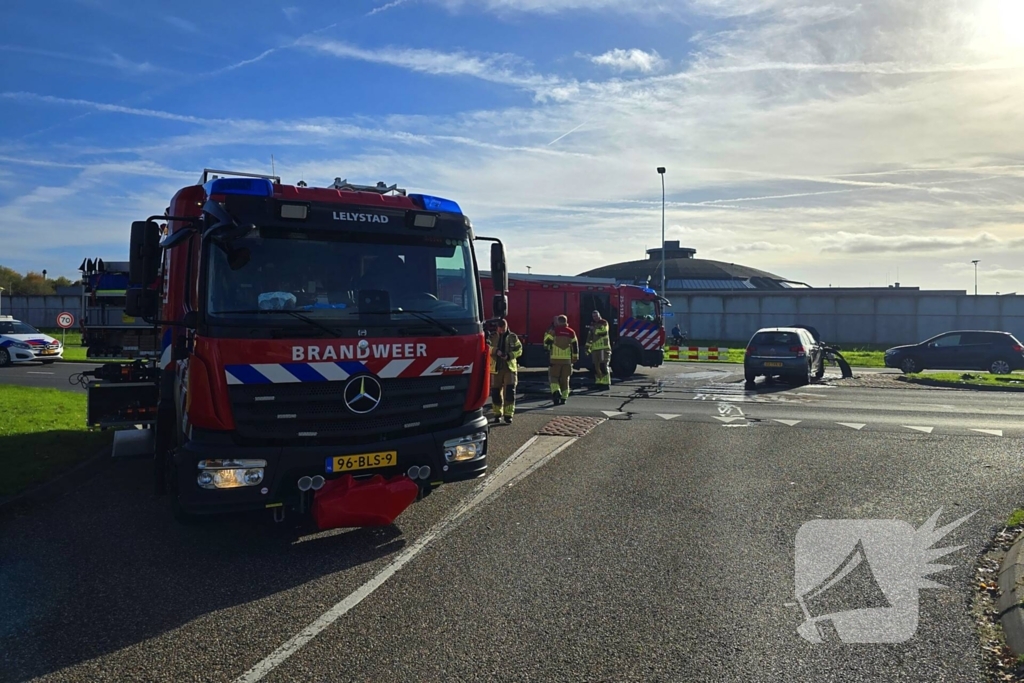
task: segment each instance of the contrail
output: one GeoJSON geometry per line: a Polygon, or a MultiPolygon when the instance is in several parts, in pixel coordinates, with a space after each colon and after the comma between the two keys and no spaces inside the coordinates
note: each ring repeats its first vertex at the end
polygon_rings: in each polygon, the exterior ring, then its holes
{"type": "Polygon", "coordinates": [[[577,126],[556,138],[547,144],[548,147],[554,144],[569,135],[578,130],[585,125],[586,125],[587,121],[585,121],[577,126]]]}

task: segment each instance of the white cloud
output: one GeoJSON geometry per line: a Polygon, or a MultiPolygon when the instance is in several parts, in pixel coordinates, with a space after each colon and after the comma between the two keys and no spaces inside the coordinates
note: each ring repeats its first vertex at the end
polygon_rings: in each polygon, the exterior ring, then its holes
{"type": "Polygon", "coordinates": [[[198,34],[199,32],[198,26],[192,22],[182,18],[173,16],[164,16],[163,20],[167,23],[182,31],[194,34],[198,34]]]}
{"type": "Polygon", "coordinates": [[[300,7],[294,6],[286,6],[281,8],[282,13],[283,13],[288,21],[294,22],[296,18],[302,11],[300,7]]]}
{"type": "Polygon", "coordinates": [[[629,50],[621,49],[613,49],[603,54],[589,57],[590,61],[596,64],[609,67],[618,72],[638,71],[644,73],[650,73],[659,71],[666,67],[667,63],[654,49],[649,52],[634,48],[629,50]]]}
{"type": "Polygon", "coordinates": [[[388,47],[379,49],[366,49],[342,42],[310,36],[297,40],[296,45],[337,57],[393,66],[424,74],[469,77],[534,91],[539,97],[565,99],[568,85],[556,77],[535,75],[524,70],[525,65],[520,58],[507,54],[473,55],[462,52],[444,52],[426,49],[388,47]]]}
{"type": "Polygon", "coordinates": [[[836,251],[852,253],[921,252],[960,250],[970,248],[989,249],[1000,245],[1000,240],[987,232],[964,235],[894,235],[860,234],[840,231],[835,234],[811,238],[824,248],[836,251]]]}
{"type": "Polygon", "coordinates": [[[57,51],[26,47],[15,45],[0,45],[0,51],[18,53],[27,55],[100,66],[114,69],[129,75],[137,75],[155,73],[171,73],[171,70],[154,65],[148,61],[138,62],[128,59],[117,53],[109,52],[109,56],[103,57],[71,54],[57,51]]]}

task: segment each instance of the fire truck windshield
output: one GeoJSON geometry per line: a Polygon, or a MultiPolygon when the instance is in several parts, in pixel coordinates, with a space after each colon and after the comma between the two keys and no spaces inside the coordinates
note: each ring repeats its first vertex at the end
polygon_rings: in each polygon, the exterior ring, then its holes
{"type": "Polygon", "coordinates": [[[452,322],[474,322],[479,320],[475,274],[469,240],[434,237],[340,233],[299,233],[265,229],[226,243],[211,242],[207,253],[206,314],[217,318],[262,313],[272,314],[261,318],[274,321],[292,317],[287,311],[301,311],[305,317],[344,324],[371,313],[379,323],[422,319],[424,314],[436,320],[452,322]]]}

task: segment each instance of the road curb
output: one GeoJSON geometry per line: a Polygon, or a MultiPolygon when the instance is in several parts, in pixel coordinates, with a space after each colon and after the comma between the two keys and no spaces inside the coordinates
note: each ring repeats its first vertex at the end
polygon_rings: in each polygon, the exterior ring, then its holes
{"type": "Polygon", "coordinates": [[[1024,536],[1020,536],[1003,558],[999,571],[998,584],[1000,591],[1000,597],[996,604],[996,610],[1003,628],[1006,644],[1015,655],[1024,654],[1024,582],[1024,556],[1021,552],[1024,541],[1024,536]]]}
{"type": "Polygon", "coordinates": [[[908,378],[904,376],[899,376],[895,380],[905,383],[944,388],[963,389],[971,391],[988,391],[1017,393],[1024,392],[1024,387],[996,386],[980,385],[970,384],[962,382],[951,382],[939,380],[933,380],[925,378],[908,378]]]}
{"type": "Polygon", "coordinates": [[[0,498],[0,515],[19,507],[47,502],[51,501],[70,492],[83,482],[93,478],[105,469],[112,461],[109,444],[101,449],[94,455],[70,469],[58,475],[19,494],[12,496],[0,498]]]}

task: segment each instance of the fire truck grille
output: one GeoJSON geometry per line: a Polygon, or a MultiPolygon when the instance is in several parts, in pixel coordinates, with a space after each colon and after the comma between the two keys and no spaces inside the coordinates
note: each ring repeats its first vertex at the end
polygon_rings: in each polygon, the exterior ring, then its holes
{"type": "Polygon", "coordinates": [[[247,439],[276,440],[314,439],[319,440],[343,439],[347,442],[367,443],[411,436],[458,424],[461,419],[469,380],[469,376],[381,379],[382,393],[380,404],[368,414],[356,414],[347,407],[344,400],[345,382],[245,385],[230,385],[230,397],[238,436],[247,439]]]}

